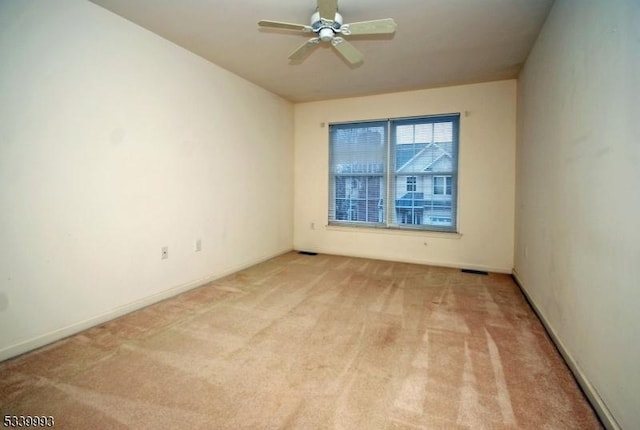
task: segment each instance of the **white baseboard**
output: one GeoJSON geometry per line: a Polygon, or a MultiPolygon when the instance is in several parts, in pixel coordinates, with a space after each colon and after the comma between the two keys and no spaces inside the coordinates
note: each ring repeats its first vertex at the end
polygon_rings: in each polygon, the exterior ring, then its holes
{"type": "Polygon", "coordinates": [[[512,275],[517,284],[538,317],[544,326],[547,332],[561,354],[601,421],[606,428],[612,430],[620,430],[620,427],[601,397],[582,370],[564,344],[557,335],[555,331],[545,316],[538,307],[523,283],[516,270],[512,269],[512,275]]]}
{"type": "Polygon", "coordinates": [[[121,306],[99,315],[72,324],[4,348],[0,350],[0,362],[44,346],[104,323],[124,315],[198,287],[244,269],[291,251],[293,249],[288,249],[269,256],[265,256],[249,261],[244,262],[239,265],[227,268],[218,273],[212,274],[206,277],[185,283],[121,306]]]}
{"type": "Polygon", "coordinates": [[[418,259],[404,258],[399,259],[387,256],[376,254],[371,254],[364,252],[353,253],[335,252],[337,251],[322,248],[314,247],[308,249],[307,248],[294,248],[298,250],[310,251],[329,255],[333,255],[357,258],[364,258],[378,260],[391,261],[405,263],[425,265],[458,269],[466,269],[477,270],[495,273],[509,274],[513,273],[511,269],[475,264],[465,264],[457,262],[435,261],[427,261],[418,259]]]}

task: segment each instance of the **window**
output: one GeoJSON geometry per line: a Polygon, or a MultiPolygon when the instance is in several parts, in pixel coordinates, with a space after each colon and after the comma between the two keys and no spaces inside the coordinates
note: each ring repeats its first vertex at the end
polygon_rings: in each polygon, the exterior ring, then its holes
{"type": "Polygon", "coordinates": [[[416,189],[417,177],[413,176],[408,176],[410,177],[407,177],[406,187],[406,191],[408,192],[412,191],[416,191],[416,189]]]}
{"type": "Polygon", "coordinates": [[[459,114],[338,124],[330,124],[329,209],[329,224],[344,225],[418,229],[442,231],[456,231],[457,219],[457,175],[459,114]]]}
{"type": "Polygon", "coordinates": [[[433,176],[433,195],[451,195],[452,189],[451,180],[451,176],[433,176]]]}

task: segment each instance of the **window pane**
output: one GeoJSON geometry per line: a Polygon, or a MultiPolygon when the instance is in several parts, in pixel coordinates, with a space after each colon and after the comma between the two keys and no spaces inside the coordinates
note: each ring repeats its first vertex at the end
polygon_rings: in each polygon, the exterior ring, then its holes
{"type": "Polygon", "coordinates": [[[435,124],[434,125],[434,142],[437,143],[452,142],[453,138],[453,122],[440,122],[435,124]]]}
{"type": "Polygon", "coordinates": [[[330,126],[330,184],[329,221],[340,221],[374,223],[380,223],[384,221],[384,211],[381,205],[381,200],[385,194],[384,179],[386,156],[386,145],[387,127],[386,122],[379,123],[362,123],[330,126]]]}
{"type": "Polygon", "coordinates": [[[414,130],[413,125],[404,125],[396,127],[396,140],[397,144],[410,144],[414,143],[414,130]]]}
{"type": "Polygon", "coordinates": [[[331,132],[332,157],[332,165],[334,173],[380,173],[384,172],[385,145],[385,136],[386,132],[384,127],[361,127],[357,128],[340,128],[331,132]]]}
{"type": "Polygon", "coordinates": [[[434,194],[444,194],[444,177],[440,176],[435,176],[433,179],[433,184],[434,194]]]}
{"type": "Polygon", "coordinates": [[[434,129],[433,124],[427,123],[423,123],[421,124],[417,124],[413,127],[415,127],[415,143],[429,143],[433,142],[433,135],[434,129]]]}
{"type": "Polygon", "coordinates": [[[383,197],[382,191],[383,187],[383,177],[373,176],[339,176],[335,178],[335,203],[334,208],[335,220],[369,222],[382,222],[382,210],[381,201],[383,197]]]}
{"type": "Polygon", "coordinates": [[[395,192],[393,222],[397,225],[422,225],[426,228],[455,230],[455,215],[454,182],[451,177],[457,170],[457,126],[458,116],[453,117],[428,117],[392,121],[392,136],[396,136],[393,153],[395,157],[395,186],[391,189],[395,192]],[[416,177],[415,186],[413,182],[412,177],[416,177]]]}

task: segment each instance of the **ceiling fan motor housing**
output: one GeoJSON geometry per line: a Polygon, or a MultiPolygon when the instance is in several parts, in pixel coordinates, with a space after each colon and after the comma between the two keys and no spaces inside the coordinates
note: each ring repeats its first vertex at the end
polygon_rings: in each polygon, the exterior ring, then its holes
{"type": "Polygon", "coordinates": [[[335,36],[336,32],[339,32],[340,27],[342,26],[343,21],[342,17],[337,11],[333,20],[329,20],[325,18],[321,18],[318,11],[311,15],[310,23],[312,30],[317,34],[320,39],[325,42],[331,41],[335,36]]]}

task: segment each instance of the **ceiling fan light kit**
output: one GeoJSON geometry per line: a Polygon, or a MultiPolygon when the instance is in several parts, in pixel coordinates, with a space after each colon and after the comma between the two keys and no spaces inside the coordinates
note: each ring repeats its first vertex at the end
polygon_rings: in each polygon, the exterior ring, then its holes
{"type": "Polygon", "coordinates": [[[309,25],[296,24],[276,21],[264,20],[257,22],[260,27],[294,30],[306,33],[315,33],[316,37],[310,39],[296,49],[288,58],[293,61],[302,61],[309,55],[315,46],[321,42],[330,43],[343,58],[351,64],[357,64],[363,61],[364,55],[349,42],[341,36],[358,35],[391,34],[395,32],[396,24],[394,20],[390,18],[344,24],[342,15],[338,13],[336,0],[318,0],[318,9],[311,16],[309,25]]]}

